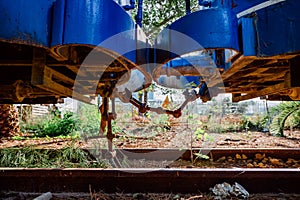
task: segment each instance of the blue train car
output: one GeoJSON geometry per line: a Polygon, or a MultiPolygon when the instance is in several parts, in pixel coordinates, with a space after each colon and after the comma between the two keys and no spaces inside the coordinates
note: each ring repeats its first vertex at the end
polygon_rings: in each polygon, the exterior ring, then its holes
{"type": "Polygon", "coordinates": [[[153,79],[165,86],[175,88],[181,85],[181,89],[190,80],[194,82],[199,79],[205,81],[211,91],[216,90],[220,93],[227,92],[233,94],[233,100],[238,101],[262,96],[266,96],[270,99],[291,100],[300,99],[299,92],[298,71],[300,43],[299,37],[300,31],[300,18],[299,13],[300,3],[295,0],[279,0],[273,1],[255,0],[251,1],[245,0],[229,0],[225,1],[217,0],[199,0],[202,9],[186,15],[168,26],[158,35],[155,46],[157,66],[154,70],[153,79]],[[206,74],[204,68],[208,70],[214,69],[213,73],[206,74]],[[200,56],[195,59],[193,53],[198,51],[200,56]],[[205,63],[209,56],[211,62],[210,66],[205,63]],[[180,84],[167,80],[178,80],[180,84]],[[184,61],[189,60],[189,65],[184,61]],[[190,73],[194,70],[194,75],[190,73]],[[170,78],[172,76],[178,79],[170,78]]]}
{"type": "Polygon", "coordinates": [[[0,64],[3,68],[1,75],[1,86],[5,92],[5,88],[12,88],[14,95],[8,96],[3,93],[3,102],[33,102],[56,101],[56,97],[73,97],[85,101],[90,101],[92,97],[98,94],[102,96],[110,96],[116,86],[121,85],[130,79],[132,70],[137,71],[142,71],[138,76],[144,76],[144,80],[133,90],[142,89],[151,83],[150,76],[139,68],[138,63],[145,63],[146,51],[139,51],[135,49],[146,49],[149,45],[147,39],[139,26],[133,20],[126,10],[112,0],[97,0],[93,1],[83,0],[24,0],[10,1],[0,0],[1,11],[0,16],[0,43],[1,53],[0,64]],[[21,88],[28,88],[28,94],[20,93],[14,84],[21,88]],[[90,94],[91,98],[85,96],[90,94]]]}
{"type": "Polygon", "coordinates": [[[298,69],[300,44],[298,37],[300,30],[299,1],[292,0],[199,0],[199,10],[188,14],[166,27],[157,37],[155,44],[150,45],[141,28],[141,10],[142,0],[138,1],[139,11],[137,17],[140,21],[135,22],[125,9],[135,8],[132,0],[130,5],[122,7],[113,0],[23,0],[11,1],[0,0],[0,48],[1,52],[0,63],[2,70],[0,77],[0,102],[54,102],[59,97],[71,97],[90,102],[94,96],[110,97],[117,93],[128,91],[133,92],[148,87],[152,80],[164,86],[178,89],[198,87],[204,83],[212,96],[222,92],[232,93],[234,102],[259,96],[267,96],[271,99],[300,99],[300,84],[298,79],[299,73],[298,69]]]}

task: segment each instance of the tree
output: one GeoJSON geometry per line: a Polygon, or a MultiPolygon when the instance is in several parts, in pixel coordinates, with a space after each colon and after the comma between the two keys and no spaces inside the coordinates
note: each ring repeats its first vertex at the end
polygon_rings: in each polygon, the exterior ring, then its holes
{"type": "Polygon", "coordinates": [[[291,116],[291,117],[295,117],[296,125],[299,125],[300,123],[299,117],[300,115],[300,102],[298,101],[289,101],[291,102],[286,102],[282,103],[277,106],[272,108],[270,113],[271,113],[270,121],[271,121],[269,129],[271,134],[276,135],[283,137],[284,135],[284,128],[286,120],[291,116]]]}
{"type": "MultiPolygon", "coordinates": [[[[153,43],[155,39],[158,34],[166,25],[170,24],[179,18],[185,15],[186,11],[185,1],[183,0],[144,0],[143,5],[143,29],[145,33],[153,43]]],[[[198,10],[198,0],[191,0],[191,10],[192,12],[198,10]]],[[[133,11],[133,16],[135,16],[137,11],[137,9],[135,9],[134,13],[133,11]]]]}
{"type": "Polygon", "coordinates": [[[20,132],[19,119],[18,111],[17,110],[13,105],[9,104],[3,104],[1,105],[0,106],[0,137],[6,137],[13,136],[20,132]]]}

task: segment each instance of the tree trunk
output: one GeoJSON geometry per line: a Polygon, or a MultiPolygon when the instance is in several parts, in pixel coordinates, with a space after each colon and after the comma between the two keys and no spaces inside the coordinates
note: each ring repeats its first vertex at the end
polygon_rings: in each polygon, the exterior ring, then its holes
{"type": "Polygon", "coordinates": [[[20,131],[19,121],[19,117],[17,109],[14,106],[10,104],[1,104],[0,107],[0,137],[10,137],[15,135],[19,133],[20,131]]]}

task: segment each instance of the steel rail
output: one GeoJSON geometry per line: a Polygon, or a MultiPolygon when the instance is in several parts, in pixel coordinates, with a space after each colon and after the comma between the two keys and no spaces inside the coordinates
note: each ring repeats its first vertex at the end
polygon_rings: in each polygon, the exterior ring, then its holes
{"type": "MultiPolygon", "coordinates": [[[[285,148],[275,148],[277,149],[271,148],[193,148],[192,151],[194,153],[201,153],[210,157],[211,159],[216,160],[224,156],[229,157],[227,156],[235,157],[237,153],[241,155],[244,154],[250,157],[254,157],[258,153],[263,154],[267,157],[273,157],[281,159],[286,159],[291,158],[295,159],[300,160],[300,148],[293,148],[289,149],[285,148]]],[[[189,149],[164,148],[159,149],[153,148],[147,148],[145,149],[115,149],[117,154],[120,154],[127,157],[129,159],[137,159],[160,160],[174,160],[179,159],[189,160],[191,157],[191,150],[189,149]]],[[[85,149],[94,155],[98,156],[98,154],[104,155],[107,153],[107,149],[101,149],[103,150],[95,149],[85,149]]]]}
{"type": "Polygon", "coordinates": [[[209,188],[213,187],[216,184],[225,182],[232,183],[237,182],[247,188],[249,193],[299,193],[300,169],[122,169],[30,169],[20,168],[16,169],[8,168],[0,168],[0,191],[44,192],[89,192],[90,188],[93,191],[103,191],[107,193],[121,192],[128,193],[144,192],[167,193],[165,192],[181,193],[209,192],[209,188]]]}

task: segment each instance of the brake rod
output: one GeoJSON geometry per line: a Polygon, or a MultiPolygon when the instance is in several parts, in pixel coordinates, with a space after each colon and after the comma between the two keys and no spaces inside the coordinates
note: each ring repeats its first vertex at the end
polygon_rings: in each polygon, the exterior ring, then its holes
{"type": "Polygon", "coordinates": [[[145,113],[148,111],[154,112],[158,114],[164,114],[171,115],[176,118],[179,118],[182,114],[181,110],[182,111],[188,103],[196,100],[197,99],[202,97],[207,88],[206,84],[203,82],[200,86],[200,90],[198,94],[194,89],[190,92],[187,90],[184,91],[185,100],[179,108],[175,110],[171,110],[165,109],[161,107],[151,107],[146,104],[141,102],[132,96],[132,94],[126,87],[125,89],[125,93],[118,93],[118,96],[122,102],[126,103],[130,103],[134,106],[137,107],[139,112],[141,113],[145,113]]]}

